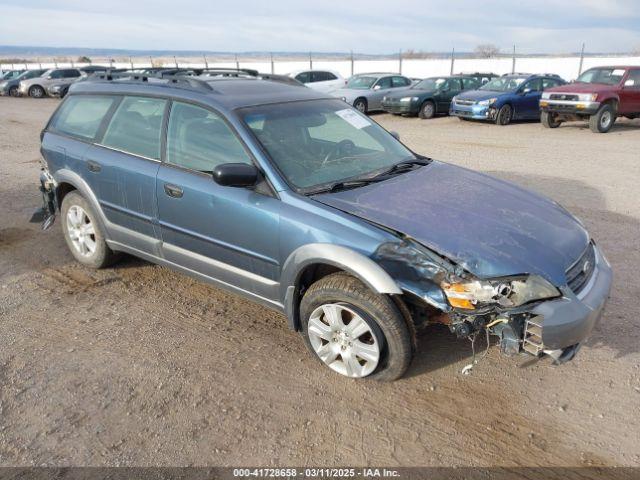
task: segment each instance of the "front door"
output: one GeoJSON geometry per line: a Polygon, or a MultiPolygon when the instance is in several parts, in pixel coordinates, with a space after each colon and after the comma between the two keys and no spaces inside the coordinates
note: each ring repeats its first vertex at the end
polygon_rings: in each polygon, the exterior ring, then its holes
{"type": "Polygon", "coordinates": [[[386,95],[392,92],[392,77],[383,77],[378,80],[373,87],[372,93],[368,95],[367,99],[369,111],[382,110],[382,98],[386,95]]]}
{"type": "Polygon", "coordinates": [[[514,113],[517,118],[526,119],[539,118],[539,103],[542,92],[542,78],[537,78],[529,81],[522,85],[519,91],[519,98],[514,113]]]}
{"type": "Polygon", "coordinates": [[[462,91],[460,80],[459,78],[451,78],[446,80],[439,90],[435,97],[437,101],[437,112],[448,112],[452,98],[462,91]]]}
{"type": "Polygon", "coordinates": [[[280,267],[278,259],[280,202],[275,196],[252,189],[221,186],[214,182],[211,174],[217,165],[225,163],[252,163],[252,158],[230,125],[217,113],[205,108],[187,103],[173,102],[168,123],[165,162],[161,165],[157,176],[156,191],[163,257],[170,262],[224,284],[256,295],[272,302],[278,299],[278,283],[280,267]]]}

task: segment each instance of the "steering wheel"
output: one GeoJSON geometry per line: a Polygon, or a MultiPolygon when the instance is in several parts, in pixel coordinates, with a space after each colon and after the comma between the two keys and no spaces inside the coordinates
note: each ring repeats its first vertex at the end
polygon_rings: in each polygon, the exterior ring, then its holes
{"type": "Polygon", "coordinates": [[[349,155],[355,148],[354,142],[348,139],[344,139],[337,143],[327,154],[322,161],[321,166],[325,166],[329,162],[337,160],[339,155],[343,153],[349,155]]]}

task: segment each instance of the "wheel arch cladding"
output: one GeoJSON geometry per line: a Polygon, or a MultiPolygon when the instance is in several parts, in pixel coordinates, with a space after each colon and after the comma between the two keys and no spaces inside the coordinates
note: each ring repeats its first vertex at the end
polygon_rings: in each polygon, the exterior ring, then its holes
{"type": "Polygon", "coordinates": [[[352,275],[357,278],[373,291],[379,294],[393,294],[400,295],[404,293],[387,272],[375,262],[368,257],[349,248],[339,245],[320,243],[303,245],[290,254],[284,264],[281,277],[281,296],[284,300],[285,311],[291,328],[295,330],[299,330],[299,303],[302,295],[301,286],[304,286],[305,274],[315,271],[318,280],[327,274],[343,271],[352,275]]]}

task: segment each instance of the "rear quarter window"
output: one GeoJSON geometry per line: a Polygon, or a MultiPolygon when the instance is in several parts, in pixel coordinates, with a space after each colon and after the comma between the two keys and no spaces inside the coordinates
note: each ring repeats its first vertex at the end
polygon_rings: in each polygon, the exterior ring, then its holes
{"type": "Polygon", "coordinates": [[[61,106],[52,121],[49,128],[52,131],[86,139],[93,140],[97,133],[104,118],[116,100],[115,97],[104,96],[72,95],[67,98],[61,106]]]}

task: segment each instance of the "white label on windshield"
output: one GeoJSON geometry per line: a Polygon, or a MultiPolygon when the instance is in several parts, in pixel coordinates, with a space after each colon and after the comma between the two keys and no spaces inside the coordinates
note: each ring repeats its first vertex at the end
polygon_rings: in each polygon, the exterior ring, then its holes
{"type": "Polygon", "coordinates": [[[624,75],[625,71],[624,69],[614,69],[611,74],[611,76],[620,76],[624,75]]]}
{"type": "Polygon", "coordinates": [[[345,109],[334,112],[354,127],[358,129],[361,129],[371,125],[371,123],[365,118],[353,110],[349,109],[345,109]]]}

